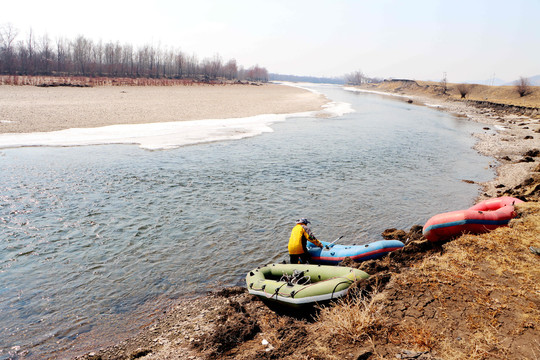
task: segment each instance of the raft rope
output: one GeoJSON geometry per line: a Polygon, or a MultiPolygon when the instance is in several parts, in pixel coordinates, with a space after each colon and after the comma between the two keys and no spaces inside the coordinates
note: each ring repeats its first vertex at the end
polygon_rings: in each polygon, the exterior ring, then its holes
{"type": "Polygon", "coordinates": [[[285,281],[289,286],[300,285],[306,285],[311,283],[311,277],[307,275],[304,275],[304,272],[297,272],[295,271],[292,275],[286,274],[288,273],[283,273],[283,274],[279,281],[285,281]]]}
{"type": "MultiPolygon", "coordinates": [[[[336,277],[328,280],[340,279],[341,278],[345,280],[343,281],[341,281],[335,285],[334,289],[332,291],[332,299],[337,287],[341,284],[348,283],[353,283],[353,280],[350,279],[345,277],[336,277]]],[[[304,287],[295,292],[293,296],[290,297],[293,297],[299,293],[299,292],[316,284],[311,284],[309,285],[304,287]]],[[[356,279],[356,276],[355,277],[356,279]]]]}

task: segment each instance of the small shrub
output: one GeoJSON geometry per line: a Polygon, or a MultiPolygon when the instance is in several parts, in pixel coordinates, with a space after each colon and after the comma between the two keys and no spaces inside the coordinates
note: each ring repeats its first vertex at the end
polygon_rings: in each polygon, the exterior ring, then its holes
{"type": "Polygon", "coordinates": [[[532,89],[530,83],[528,79],[523,77],[520,77],[519,81],[518,79],[515,86],[516,90],[520,96],[521,97],[523,97],[532,93],[532,89]]]}
{"type": "Polygon", "coordinates": [[[461,99],[465,99],[467,95],[471,92],[474,85],[470,84],[458,84],[457,87],[457,89],[461,96],[461,99]]]}

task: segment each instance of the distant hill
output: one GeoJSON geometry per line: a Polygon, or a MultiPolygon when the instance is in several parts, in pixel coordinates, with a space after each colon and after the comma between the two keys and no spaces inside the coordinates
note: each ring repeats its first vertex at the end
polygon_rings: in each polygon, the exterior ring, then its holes
{"type": "MultiPolygon", "coordinates": [[[[489,79],[477,81],[465,81],[464,83],[476,84],[492,86],[511,86],[515,85],[518,80],[518,79],[508,82],[510,81],[503,80],[499,78],[491,78],[489,79]]],[[[540,75],[535,75],[537,76],[528,77],[531,86],[540,86],[540,75]]]]}
{"type": "Polygon", "coordinates": [[[499,78],[491,78],[489,79],[477,81],[467,81],[464,83],[476,84],[492,86],[500,86],[508,84],[506,83],[508,82],[499,78]]]}
{"type": "Polygon", "coordinates": [[[302,82],[318,83],[341,84],[345,84],[345,78],[335,78],[319,77],[307,76],[287,75],[283,74],[269,73],[269,81],[279,81],[302,82]]]}
{"type": "MultiPolygon", "coordinates": [[[[536,76],[529,77],[527,78],[529,81],[531,86],[540,86],[540,75],[536,75],[536,76]]],[[[511,82],[507,83],[503,84],[505,85],[515,85],[516,81],[518,81],[518,79],[515,80],[511,82]]]]}

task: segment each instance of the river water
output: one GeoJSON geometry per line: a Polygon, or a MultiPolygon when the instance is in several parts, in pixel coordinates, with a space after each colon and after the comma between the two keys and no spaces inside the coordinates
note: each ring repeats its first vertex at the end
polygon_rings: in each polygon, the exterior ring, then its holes
{"type": "Polygon", "coordinates": [[[298,216],[312,220],[312,230],[320,240],[331,241],[343,234],[342,243],[359,244],[379,240],[384,229],[394,227],[408,230],[412,225],[422,224],[435,213],[470,207],[479,192],[479,187],[462,180],[485,181],[495,176],[488,159],[475,153],[472,132],[482,132],[482,125],[429,108],[374,94],[355,93],[333,86],[311,85],[334,101],[349,103],[355,112],[332,118],[300,117],[272,124],[272,132],[248,138],[185,146],[169,150],[151,151],[132,145],[112,145],[65,147],[25,147],[0,150],[0,359],[23,356],[27,358],[65,357],[117,340],[148,322],[160,308],[181,297],[192,296],[223,286],[241,284],[247,271],[268,262],[286,260],[288,235],[298,216]]]}

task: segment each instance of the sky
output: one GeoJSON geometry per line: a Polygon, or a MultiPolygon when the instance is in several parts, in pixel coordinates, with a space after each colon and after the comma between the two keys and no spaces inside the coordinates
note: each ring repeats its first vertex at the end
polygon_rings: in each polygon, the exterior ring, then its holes
{"type": "Polygon", "coordinates": [[[3,2],[0,13],[0,27],[10,23],[18,32],[18,40],[24,41],[30,32],[38,38],[46,34],[53,42],[58,38],[74,39],[80,35],[98,41],[127,43],[137,47],[150,44],[165,49],[178,49],[189,55],[195,54],[200,60],[218,55],[225,61],[236,59],[238,64],[247,67],[259,64],[273,73],[323,77],[337,77],[359,70],[369,77],[398,78],[439,81],[446,75],[448,82],[485,81],[496,78],[509,82],[519,78],[540,75],[540,0],[342,0],[149,0],[145,1],[103,0],[82,1],[66,0],[19,0],[3,2]]]}

